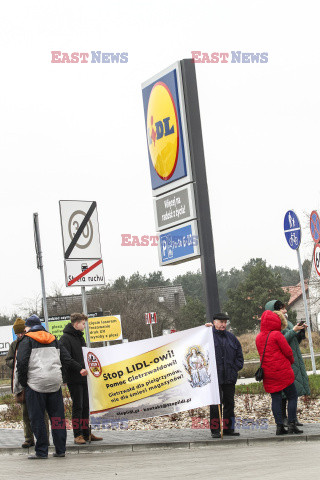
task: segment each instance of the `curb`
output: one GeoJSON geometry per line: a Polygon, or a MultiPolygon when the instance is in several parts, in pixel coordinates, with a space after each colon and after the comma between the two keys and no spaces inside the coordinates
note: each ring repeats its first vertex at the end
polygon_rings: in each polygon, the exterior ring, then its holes
{"type": "MultiPolygon", "coordinates": [[[[215,448],[240,446],[245,447],[264,445],[268,443],[283,443],[320,441],[320,434],[312,435],[299,435],[263,437],[259,438],[233,438],[221,440],[212,440],[202,441],[204,440],[189,442],[169,442],[126,444],[107,444],[79,446],[73,445],[67,446],[66,451],[68,455],[73,455],[82,454],[86,455],[94,453],[109,453],[136,452],[169,449],[183,449],[208,448],[215,448]]],[[[13,447],[0,447],[0,456],[5,455],[16,455],[26,457],[27,454],[34,453],[34,448],[24,449],[13,447]]],[[[55,450],[53,446],[49,446],[49,458],[55,450]]]]}

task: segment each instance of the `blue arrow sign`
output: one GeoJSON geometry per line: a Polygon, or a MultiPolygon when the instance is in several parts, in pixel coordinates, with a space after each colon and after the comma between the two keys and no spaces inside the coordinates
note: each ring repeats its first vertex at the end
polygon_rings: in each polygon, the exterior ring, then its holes
{"type": "Polygon", "coordinates": [[[287,243],[293,250],[298,250],[301,240],[301,229],[299,220],[297,216],[294,211],[290,210],[286,212],[284,219],[284,231],[287,243]]]}

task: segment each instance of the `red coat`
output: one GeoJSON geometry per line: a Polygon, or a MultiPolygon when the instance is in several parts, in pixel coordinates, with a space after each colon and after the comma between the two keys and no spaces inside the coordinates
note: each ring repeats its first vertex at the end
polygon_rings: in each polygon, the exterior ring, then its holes
{"type": "Polygon", "coordinates": [[[256,346],[260,356],[261,361],[268,333],[271,331],[268,340],[264,358],[262,366],[264,374],[263,383],[265,391],[269,393],[277,392],[282,390],[293,383],[295,379],[294,373],[291,366],[294,362],[293,352],[287,341],[281,331],[281,321],[278,315],[267,309],[261,317],[261,323],[260,332],[256,338],[256,346]]]}

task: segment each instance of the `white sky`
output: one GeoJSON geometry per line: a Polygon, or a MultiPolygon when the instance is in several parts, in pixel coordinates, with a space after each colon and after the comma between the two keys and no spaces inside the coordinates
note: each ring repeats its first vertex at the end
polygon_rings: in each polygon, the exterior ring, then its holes
{"type": "MultiPolygon", "coordinates": [[[[40,278],[35,262],[32,222],[32,212],[39,212],[47,289],[49,293],[54,283],[64,286],[64,272],[58,201],[64,199],[97,200],[106,279],[112,280],[121,275],[129,275],[138,270],[143,274],[159,269],[156,247],[121,247],[121,233],[134,235],[155,234],[141,88],[141,83],[179,59],[191,57],[191,51],[216,52],[269,52],[268,64],[196,64],[217,268],[240,267],[252,257],[262,257],[269,263],[297,268],[296,255],[286,244],[283,233],[283,216],[288,209],[294,209],[306,225],[306,214],[319,207],[319,36],[319,2],[281,1],[167,1],[51,1],[14,1],[2,3],[0,10],[1,83],[0,112],[1,198],[2,236],[0,312],[10,313],[27,298],[34,297],[40,290],[40,278]],[[51,64],[51,50],[69,52],[129,52],[129,62],[125,64],[51,64]]],[[[200,262],[196,259],[183,265],[163,268],[164,275],[170,277],[199,268],[200,262]]],[[[310,234],[307,228],[303,236],[302,257],[310,255],[310,234]]],[[[80,293],[78,288],[68,288],[69,293],[80,293]]]]}

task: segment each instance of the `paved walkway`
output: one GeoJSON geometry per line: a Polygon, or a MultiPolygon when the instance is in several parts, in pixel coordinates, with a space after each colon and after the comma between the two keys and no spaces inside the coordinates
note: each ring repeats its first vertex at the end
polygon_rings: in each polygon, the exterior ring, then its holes
{"type": "MultiPolygon", "coordinates": [[[[132,451],[169,448],[185,448],[189,449],[195,446],[205,446],[209,445],[220,446],[228,444],[239,445],[255,445],[259,443],[272,442],[306,442],[312,440],[320,440],[320,424],[307,424],[303,427],[304,433],[300,435],[275,436],[275,426],[271,426],[266,429],[258,428],[240,428],[240,437],[225,437],[223,440],[219,439],[212,439],[208,429],[185,429],[125,431],[99,431],[99,435],[103,436],[103,441],[95,442],[81,446],[74,445],[72,433],[68,430],[67,448],[70,453],[84,453],[96,451],[132,451]]],[[[27,454],[28,452],[20,447],[24,439],[22,430],[18,430],[0,429],[0,454],[27,454]]],[[[50,451],[54,452],[54,447],[50,446],[50,451]]]]}
{"type": "Polygon", "coordinates": [[[14,480],[18,478],[37,480],[43,479],[50,480],[64,480],[76,477],[107,480],[111,479],[128,480],[136,479],[141,480],[184,480],[193,479],[210,480],[214,479],[225,480],[297,480],[302,478],[311,479],[319,479],[319,442],[297,442],[292,445],[267,444],[253,446],[249,448],[231,448],[227,445],[220,447],[217,455],[212,446],[201,448],[149,451],[120,452],[116,455],[111,453],[100,454],[74,455],[67,454],[66,458],[55,458],[51,456],[48,460],[34,461],[21,457],[7,455],[1,457],[1,480],[14,480]]]}

